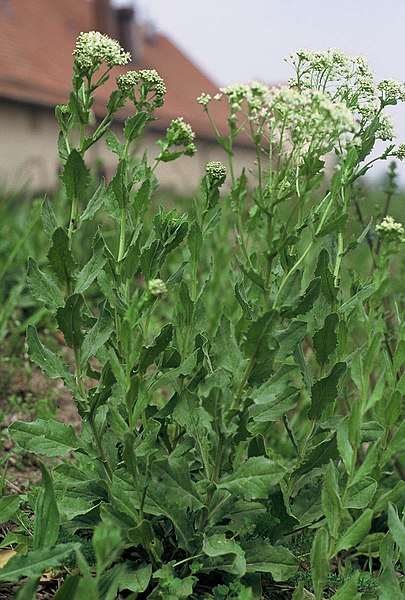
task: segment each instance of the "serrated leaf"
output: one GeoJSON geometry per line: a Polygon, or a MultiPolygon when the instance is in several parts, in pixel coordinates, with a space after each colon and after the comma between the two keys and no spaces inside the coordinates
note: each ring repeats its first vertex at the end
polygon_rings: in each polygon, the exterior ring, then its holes
{"type": "Polygon", "coordinates": [[[303,463],[295,472],[296,476],[301,476],[311,471],[312,469],[320,467],[326,463],[336,458],[338,454],[336,439],[335,436],[330,439],[325,440],[313,448],[303,463]]]}
{"type": "Polygon", "coordinates": [[[106,199],[107,193],[105,189],[105,183],[104,178],[100,183],[97,189],[87,204],[85,209],[81,215],[79,222],[79,227],[82,222],[88,220],[92,220],[97,212],[102,206],[106,199]]]}
{"type": "Polygon", "coordinates": [[[38,302],[42,302],[53,314],[60,307],[64,305],[64,299],[62,294],[54,280],[48,275],[42,272],[39,268],[37,264],[33,259],[29,258],[28,265],[28,283],[33,295],[38,302]]]}
{"type": "Polygon", "coordinates": [[[297,306],[289,311],[286,315],[290,318],[293,318],[299,315],[305,315],[312,309],[315,302],[319,296],[321,288],[321,277],[315,277],[309,284],[303,295],[300,296],[297,306]]]}
{"type": "Polygon", "coordinates": [[[285,475],[286,471],[284,467],[277,463],[263,456],[249,458],[243,463],[239,465],[229,474],[220,481],[217,486],[220,489],[226,489],[235,494],[247,500],[267,498],[269,494],[285,475]]]}
{"type": "Polygon", "coordinates": [[[370,477],[365,477],[365,478],[349,486],[345,498],[344,508],[348,508],[363,509],[370,503],[375,494],[377,487],[377,481],[370,477]]]}
{"type": "Polygon", "coordinates": [[[285,581],[294,576],[298,569],[299,562],[291,552],[286,548],[282,546],[272,546],[267,540],[259,539],[261,540],[254,539],[252,540],[245,540],[241,543],[242,547],[245,552],[247,568],[247,573],[270,573],[275,581],[285,581]]]}
{"type": "Polygon", "coordinates": [[[327,530],[324,528],[320,528],[316,533],[311,548],[310,558],[311,562],[311,575],[316,599],[319,600],[323,598],[323,591],[329,572],[329,536],[327,530]]]}
{"type": "Polygon", "coordinates": [[[88,262],[78,274],[77,276],[75,288],[75,293],[80,294],[87,290],[100,273],[104,266],[106,259],[103,253],[104,247],[104,243],[101,238],[97,238],[93,247],[93,254],[91,258],[88,262]]]}
{"type": "Polygon", "coordinates": [[[366,509],[353,524],[348,527],[342,534],[335,549],[335,555],[343,550],[347,550],[361,542],[370,530],[373,513],[372,509],[366,509]]]}
{"type": "Polygon", "coordinates": [[[340,379],[346,371],[346,363],[342,362],[338,362],[333,367],[329,374],[325,377],[315,382],[311,389],[311,396],[312,400],[308,415],[310,419],[319,419],[326,407],[328,407],[336,398],[338,394],[337,385],[340,379]]]}
{"type": "Polygon", "coordinates": [[[6,523],[11,517],[18,509],[20,504],[20,499],[18,495],[8,495],[0,498],[0,524],[6,523]]]}
{"type": "Polygon", "coordinates": [[[71,200],[74,198],[79,199],[84,199],[85,195],[90,179],[90,174],[89,170],[86,166],[82,157],[76,149],[73,149],[70,153],[65,164],[62,176],[61,177],[65,187],[67,197],[71,200]]]}
{"type": "Polygon", "coordinates": [[[45,198],[44,203],[43,201],[41,212],[42,222],[45,230],[49,238],[51,238],[55,230],[60,227],[60,225],[54,212],[52,204],[48,198],[45,198]]]}
{"type": "Polygon", "coordinates": [[[101,310],[96,322],[84,338],[82,346],[81,361],[84,367],[86,363],[92,356],[95,356],[99,349],[106,343],[114,329],[114,321],[109,311],[108,311],[104,305],[101,310]]]}
{"type": "Polygon", "coordinates": [[[48,456],[63,456],[70,452],[79,448],[79,442],[72,427],[52,420],[38,419],[32,422],[15,421],[9,426],[8,431],[13,440],[22,448],[32,453],[42,454],[48,456]]]}
{"type": "Polygon", "coordinates": [[[173,335],[173,327],[171,323],[169,323],[163,327],[158,335],[149,346],[143,347],[142,348],[139,360],[139,369],[141,372],[145,371],[148,366],[152,364],[155,360],[167,347],[172,339],[173,335]]]}
{"type": "Polygon", "coordinates": [[[75,294],[69,296],[64,307],[59,308],[56,315],[59,328],[63,333],[67,345],[72,348],[80,348],[84,337],[82,330],[82,309],[84,302],[83,298],[81,294],[75,294]]]}
{"type": "Polygon", "coordinates": [[[106,145],[108,149],[116,154],[121,158],[123,157],[123,148],[124,148],[115,134],[109,127],[106,132],[105,139],[106,145]]]}
{"type": "Polygon", "coordinates": [[[320,366],[324,366],[328,361],[330,355],[335,351],[337,344],[337,339],[336,328],[340,319],[336,313],[331,313],[326,317],[322,328],[315,333],[313,337],[313,342],[317,360],[320,366]]]}
{"type": "Polygon", "coordinates": [[[40,466],[42,475],[41,488],[38,494],[35,505],[35,518],[34,525],[33,550],[44,548],[48,548],[54,546],[58,538],[60,525],[59,513],[56,501],[52,478],[49,474],[44,464],[41,461],[40,466]]]}
{"type": "Polygon", "coordinates": [[[61,284],[69,287],[74,277],[76,269],[76,265],[69,247],[69,243],[68,236],[62,228],[57,228],[53,234],[52,239],[53,243],[47,256],[51,269],[61,284]]]}
{"type": "Polygon", "coordinates": [[[41,367],[51,379],[62,378],[66,386],[71,390],[75,390],[75,381],[73,376],[69,371],[67,366],[60,356],[46,348],[40,341],[35,327],[31,326],[28,326],[27,333],[27,341],[30,358],[41,367]]]}
{"type": "Polygon", "coordinates": [[[80,544],[76,543],[61,544],[52,548],[34,550],[25,555],[15,555],[0,571],[0,581],[15,582],[19,581],[23,577],[40,577],[44,572],[47,569],[61,565],[75,550],[80,548],[80,544]]]}
{"type": "Polygon", "coordinates": [[[143,111],[137,113],[133,116],[127,119],[125,123],[124,132],[125,139],[129,142],[137,138],[143,129],[147,121],[148,117],[147,113],[143,111]]]}

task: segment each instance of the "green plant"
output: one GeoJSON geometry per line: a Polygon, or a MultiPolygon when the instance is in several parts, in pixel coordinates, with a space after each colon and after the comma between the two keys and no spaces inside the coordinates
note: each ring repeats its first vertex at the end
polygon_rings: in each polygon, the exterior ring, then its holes
{"type": "MultiPolygon", "coordinates": [[[[186,215],[160,208],[148,228],[146,216],[156,186],[155,165],[195,152],[192,129],[180,119],[172,121],[153,161],[131,157],[131,147],[164,100],[165,86],[155,71],[130,72],[119,78],[106,108],[106,118],[90,129],[93,98],[114,64],[124,64],[127,56],[117,43],[93,31],[80,36],[75,54],[73,88],[68,105],[57,107],[62,180],[71,208],[67,226],[60,225],[48,200],[43,205],[43,226],[51,240],[46,273],[31,260],[28,279],[36,297],[52,312],[73,354],[74,365],[47,349],[32,326],[27,333],[30,356],[52,379],[61,378],[76,400],[83,422],[80,437],[69,426],[53,421],[13,422],[9,433],[25,450],[53,457],[75,452],[75,461],[62,461],[50,475],[43,466],[41,488],[29,499],[36,512],[26,556],[15,556],[0,573],[0,580],[37,579],[45,568],[63,564],[74,555],[77,567],[58,590],[58,598],[115,598],[123,589],[134,598],[195,599],[206,587],[216,597],[259,598],[262,582],[289,582],[301,570],[309,570],[315,598],[322,599],[333,564],[344,578],[335,598],[360,598],[359,573],[368,567],[363,548],[371,554],[376,534],[382,534],[379,561],[381,589],[402,590],[394,569],[404,552],[404,525],[390,502],[398,503],[404,492],[401,457],[405,428],[401,416],[405,338],[401,299],[390,297],[390,270],[403,242],[403,227],[386,218],[376,228],[372,223],[348,237],[348,220],[354,209],[354,185],[378,159],[367,160],[376,140],[393,136],[384,108],[405,99],[405,86],[389,80],[376,85],[365,59],[351,59],[336,51],[292,55],[296,78],[287,86],[272,90],[260,83],[226,88],[221,92],[230,106],[229,137],[221,136],[209,113],[209,95],[199,99],[211,120],[220,144],[228,153],[232,188],[226,205],[219,195],[227,170],[219,163],[208,163],[200,190],[186,215]],[[90,195],[86,151],[103,137],[118,161],[115,177],[90,195]],[[222,214],[236,227],[235,274],[215,271],[222,214]],[[251,135],[257,155],[257,171],[249,188],[246,173],[234,173],[234,140],[242,131],[251,135]],[[79,266],[75,249],[76,234],[103,210],[111,219],[111,231],[105,220],[93,239],[91,260],[79,266]],[[134,104],[134,115],[125,122],[123,143],[109,129],[115,114],[127,102],[134,104]],[[367,242],[371,259],[357,275],[350,272],[350,254],[367,242]],[[95,559],[84,558],[80,541],[63,541],[67,533],[92,542],[95,559]],[[293,545],[302,530],[311,541],[309,551],[293,545]],[[100,302],[96,308],[85,302],[95,285],[100,302]],[[327,169],[323,156],[333,150],[337,164],[327,169]],[[388,509],[388,526],[373,531],[388,509]],[[234,289],[224,305],[222,289],[234,289]],[[107,71],[95,78],[104,62],[107,71]]],[[[379,158],[402,157],[403,148],[390,145],[379,158]]],[[[20,501],[12,496],[4,498],[9,518],[20,501]]],[[[305,577],[294,590],[294,598],[305,597],[305,577]]],[[[222,242],[230,252],[234,242],[229,230],[222,242]]]]}

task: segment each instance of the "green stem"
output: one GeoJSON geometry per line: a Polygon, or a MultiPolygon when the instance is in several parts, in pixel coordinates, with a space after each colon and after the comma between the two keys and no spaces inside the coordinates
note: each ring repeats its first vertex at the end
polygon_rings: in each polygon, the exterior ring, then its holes
{"type": "Polygon", "coordinates": [[[69,248],[71,251],[72,245],[72,240],[73,234],[77,227],[77,222],[76,224],[78,209],[78,199],[75,195],[72,200],[71,208],[70,221],[69,220],[68,234],[69,248]]]}

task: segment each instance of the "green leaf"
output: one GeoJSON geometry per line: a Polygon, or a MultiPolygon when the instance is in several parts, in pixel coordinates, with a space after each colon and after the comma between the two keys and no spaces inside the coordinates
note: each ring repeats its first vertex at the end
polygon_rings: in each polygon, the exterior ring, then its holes
{"type": "Polygon", "coordinates": [[[69,247],[69,243],[68,236],[62,228],[57,228],[52,237],[53,244],[52,245],[47,256],[51,269],[61,284],[69,287],[74,277],[76,269],[76,265],[69,247]]]}
{"type": "Polygon", "coordinates": [[[329,374],[325,377],[315,382],[311,389],[311,394],[312,400],[308,415],[310,419],[319,419],[326,407],[333,403],[338,394],[337,385],[341,377],[346,371],[346,363],[342,362],[338,362],[333,367],[329,374]]]}
{"type": "Polygon", "coordinates": [[[0,571],[0,581],[16,582],[23,577],[30,577],[34,578],[39,577],[43,574],[45,570],[54,567],[60,566],[75,550],[80,548],[80,544],[76,543],[68,543],[64,544],[60,544],[52,548],[40,549],[34,550],[25,555],[15,555],[0,571]]]}
{"type": "Polygon", "coordinates": [[[124,130],[124,135],[125,139],[129,142],[133,141],[135,138],[139,136],[145,125],[147,121],[148,117],[147,112],[141,111],[126,120],[124,130]]]}
{"type": "Polygon", "coordinates": [[[47,275],[40,270],[37,264],[33,259],[29,258],[28,265],[28,283],[33,295],[38,302],[45,304],[50,311],[54,313],[60,307],[64,305],[64,299],[62,294],[55,282],[49,275],[47,275]]]}
{"type": "Polygon", "coordinates": [[[176,405],[173,412],[173,418],[180,426],[184,428],[189,436],[193,439],[201,459],[202,464],[206,471],[207,479],[209,476],[208,470],[209,460],[209,435],[212,431],[210,416],[200,403],[198,396],[186,389],[182,392],[181,396],[176,405]]]}
{"type": "Polygon", "coordinates": [[[358,587],[359,571],[355,571],[350,579],[344,583],[344,584],[331,598],[331,600],[361,600],[362,596],[361,592],[358,592],[358,587]]]}
{"type": "Polygon", "coordinates": [[[341,536],[335,549],[335,555],[343,550],[347,550],[355,546],[364,539],[370,529],[373,513],[372,509],[366,509],[360,516],[341,536]]]}
{"type": "Polygon", "coordinates": [[[133,567],[133,563],[124,563],[124,568],[120,576],[119,583],[119,591],[125,590],[129,590],[136,593],[142,593],[147,589],[152,575],[152,565],[142,565],[135,569],[133,567]]]}
{"type": "Polygon", "coordinates": [[[0,498],[0,524],[6,523],[11,517],[18,509],[20,504],[20,499],[18,495],[8,495],[0,498]]]}
{"type": "Polygon", "coordinates": [[[240,464],[229,474],[222,479],[217,486],[220,489],[226,489],[235,494],[247,500],[262,498],[267,498],[269,494],[284,476],[286,472],[284,467],[273,461],[262,456],[248,458],[245,462],[240,464]]]}
{"type": "Polygon", "coordinates": [[[178,506],[185,509],[191,507],[195,509],[199,509],[203,507],[202,501],[190,474],[190,470],[187,461],[183,458],[178,458],[168,457],[170,458],[159,460],[155,460],[152,467],[152,473],[155,479],[165,491],[167,494],[171,493],[177,498],[178,506]]]}
{"type": "Polygon", "coordinates": [[[286,548],[282,546],[272,546],[267,540],[261,539],[254,539],[241,542],[242,547],[245,553],[247,568],[247,572],[254,573],[262,572],[271,574],[272,578],[276,581],[285,581],[294,576],[297,571],[299,566],[299,562],[291,552],[286,548]]]}
{"type": "Polygon", "coordinates": [[[338,290],[335,286],[334,282],[334,278],[329,268],[330,260],[329,253],[324,247],[320,252],[316,269],[315,273],[316,277],[320,277],[320,285],[322,293],[328,303],[332,306],[335,302],[337,297],[337,292],[338,290]]]}
{"type": "Polygon", "coordinates": [[[216,334],[214,350],[215,351],[218,364],[228,372],[233,374],[237,379],[243,369],[245,364],[245,360],[236,341],[233,325],[227,317],[223,316],[222,317],[216,334]]]}
{"type": "Polygon", "coordinates": [[[38,576],[33,578],[29,578],[22,586],[20,586],[15,596],[15,600],[36,600],[37,596],[37,590],[39,582],[38,576]]]}
{"type": "Polygon", "coordinates": [[[59,513],[55,497],[54,489],[52,480],[44,464],[41,461],[40,466],[42,475],[41,488],[36,499],[34,528],[33,549],[48,548],[54,546],[58,538],[60,525],[59,513]]]}
{"type": "Polygon", "coordinates": [[[9,426],[8,431],[13,440],[21,447],[29,452],[41,454],[48,456],[63,456],[70,452],[79,448],[79,442],[74,432],[72,427],[52,420],[45,420],[39,419],[32,422],[15,421],[9,426]]]}
{"type": "Polygon", "coordinates": [[[329,572],[329,536],[327,530],[324,528],[319,528],[316,533],[311,548],[310,558],[311,560],[311,575],[316,599],[321,600],[323,597],[323,591],[329,572]]]}
{"type": "Polygon", "coordinates": [[[105,188],[105,183],[103,179],[99,185],[97,189],[89,201],[85,209],[81,215],[79,222],[80,227],[81,223],[87,220],[92,220],[97,212],[105,202],[107,195],[105,188]]]}
{"type": "Polygon", "coordinates": [[[275,336],[279,343],[279,348],[276,355],[276,360],[281,362],[292,356],[296,347],[301,343],[305,336],[307,327],[307,323],[303,321],[295,320],[294,319],[286,329],[277,332],[275,336]]]}
{"type": "Polygon", "coordinates": [[[382,575],[381,576],[379,582],[379,600],[404,600],[404,596],[401,590],[400,583],[392,564],[391,560],[388,560],[382,575]]]}
{"type": "Polygon", "coordinates": [[[331,313],[326,318],[322,328],[313,335],[313,342],[317,360],[320,366],[324,366],[328,361],[330,355],[335,351],[337,344],[337,339],[336,328],[339,321],[339,316],[335,313],[331,313]]]}
{"type": "Polygon", "coordinates": [[[377,491],[373,509],[375,515],[383,511],[387,508],[389,502],[391,502],[395,505],[404,497],[405,493],[405,481],[401,480],[391,489],[385,492],[382,490],[377,491]]]}
{"type": "Polygon", "coordinates": [[[65,187],[67,197],[71,200],[74,198],[79,199],[84,199],[90,178],[90,173],[86,166],[82,157],[76,149],[73,149],[68,156],[61,178],[65,187]]]}
{"type": "Polygon", "coordinates": [[[286,313],[286,317],[293,318],[299,315],[304,315],[308,313],[312,309],[315,302],[319,296],[321,288],[321,278],[316,276],[309,284],[303,295],[300,296],[297,306],[286,313]]]}
{"type": "Polygon", "coordinates": [[[53,600],[73,600],[75,597],[75,595],[80,579],[78,575],[69,575],[64,581],[55,594],[53,600]]]}
{"type": "Polygon", "coordinates": [[[332,214],[330,218],[326,220],[326,221],[321,228],[316,234],[315,238],[319,239],[329,234],[343,231],[345,227],[348,216],[347,212],[342,212],[341,207],[332,214]]]}
{"type": "Polygon", "coordinates": [[[328,525],[329,530],[334,537],[335,537],[338,531],[341,518],[341,504],[338,481],[337,478],[337,470],[332,460],[329,462],[325,472],[322,490],[322,506],[328,525]]]}
{"type": "Polygon", "coordinates": [[[80,348],[84,337],[82,330],[83,323],[82,314],[82,310],[84,302],[83,298],[81,294],[75,294],[69,296],[64,307],[59,308],[57,311],[57,319],[58,325],[64,336],[67,345],[71,348],[75,347],[80,348]]]}
{"type": "Polygon", "coordinates": [[[124,146],[122,145],[117,137],[113,131],[109,128],[108,128],[106,132],[105,139],[106,145],[107,147],[110,151],[116,153],[121,159],[123,156],[123,152],[124,146]]]}
{"type": "Polygon", "coordinates": [[[370,503],[375,494],[378,485],[376,480],[370,477],[365,477],[365,478],[349,486],[345,497],[344,508],[364,509],[370,503]]]}
{"type": "Polygon", "coordinates": [[[55,230],[60,227],[60,225],[54,212],[52,204],[46,196],[42,205],[41,214],[43,226],[49,238],[51,238],[55,230]]]}
{"type": "Polygon", "coordinates": [[[202,549],[205,554],[211,558],[218,558],[224,560],[213,561],[214,568],[228,572],[239,577],[243,577],[246,572],[246,562],[243,550],[242,549],[235,540],[226,538],[225,534],[215,534],[208,537],[204,536],[202,549]]]}
{"type": "Polygon", "coordinates": [[[330,439],[325,440],[313,448],[306,459],[300,467],[295,471],[295,475],[298,477],[308,473],[315,468],[319,468],[331,459],[335,459],[338,453],[337,448],[336,438],[335,436],[330,439]]]}
{"type": "Polygon", "coordinates": [[[121,531],[117,528],[112,528],[109,524],[101,522],[96,526],[92,539],[92,543],[96,557],[97,574],[101,574],[113,564],[120,555],[123,549],[122,536],[121,531]]]}
{"type": "Polygon", "coordinates": [[[405,526],[399,518],[396,508],[390,503],[388,505],[388,526],[393,538],[399,549],[400,553],[402,566],[404,567],[405,561],[405,526]]]}
{"type": "Polygon", "coordinates": [[[83,341],[81,359],[82,366],[84,366],[91,357],[95,356],[98,351],[108,340],[114,328],[114,322],[110,313],[104,305],[101,309],[96,322],[86,335],[83,341]]]}
{"type": "Polygon", "coordinates": [[[40,341],[35,327],[31,326],[28,326],[27,333],[27,341],[30,358],[42,368],[51,379],[62,378],[69,389],[74,390],[75,388],[75,383],[73,375],[68,370],[67,366],[62,359],[62,358],[44,346],[40,341]]]}
{"type": "Polygon", "coordinates": [[[97,277],[104,266],[106,259],[103,254],[104,246],[103,240],[97,236],[93,248],[93,255],[89,261],[78,274],[75,287],[75,293],[80,294],[87,290],[97,277]]]}
{"type": "Polygon", "coordinates": [[[167,347],[171,341],[173,336],[173,327],[171,323],[167,323],[161,330],[159,334],[153,341],[150,345],[142,347],[140,355],[139,364],[139,371],[144,372],[167,347]]]}

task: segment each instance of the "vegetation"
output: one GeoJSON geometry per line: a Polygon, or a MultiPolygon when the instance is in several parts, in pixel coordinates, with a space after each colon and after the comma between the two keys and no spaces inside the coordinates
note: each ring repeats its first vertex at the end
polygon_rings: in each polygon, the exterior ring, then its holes
{"type": "MultiPolygon", "coordinates": [[[[198,99],[228,155],[230,164],[209,163],[197,194],[184,213],[155,206],[157,164],[195,153],[192,128],[180,118],[171,122],[154,159],[134,157],[132,148],[164,99],[165,86],[156,71],[129,72],[118,78],[101,123],[91,127],[91,106],[114,64],[124,65],[129,57],[113,40],[94,32],[80,35],[74,55],[73,89],[67,105],[57,107],[63,192],[67,200],[58,210],[48,198],[42,203],[41,243],[49,238],[49,250],[29,259],[28,282],[36,302],[25,314],[29,355],[51,380],[61,380],[79,409],[81,430],[44,415],[34,421],[14,420],[7,431],[19,448],[40,457],[41,485],[20,493],[7,486],[7,460],[0,483],[0,519],[6,531],[0,581],[18,585],[17,598],[35,599],[44,571],[55,584],[50,596],[59,599],[229,599],[290,598],[381,599],[403,598],[405,590],[404,463],[405,424],[402,415],[405,345],[404,294],[397,280],[405,229],[389,215],[396,190],[394,165],[390,167],[385,196],[375,214],[362,198],[361,179],[378,159],[369,158],[377,139],[390,140],[394,133],[384,109],[405,99],[405,86],[389,79],[376,85],[366,60],[330,50],[324,53],[298,53],[290,58],[296,74],[290,85],[272,90],[257,82],[225,88],[215,100],[204,94],[198,99]],[[103,140],[118,159],[115,176],[95,189],[86,162],[86,150],[103,140]],[[238,135],[250,135],[257,153],[257,173],[234,172],[234,142],[238,135]],[[221,137],[209,112],[211,101],[229,103],[229,136],[221,137]],[[116,112],[128,101],[135,113],[126,121],[121,142],[110,129],[116,112]],[[63,335],[63,348],[48,334],[55,329],[63,335]],[[325,164],[326,154],[333,153],[335,164],[325,164]],[[227,178],[230,191],[220,194],[227,178]]],[[[389,144],[379,159],[404,158],[405,147],[389,144]]]]}

